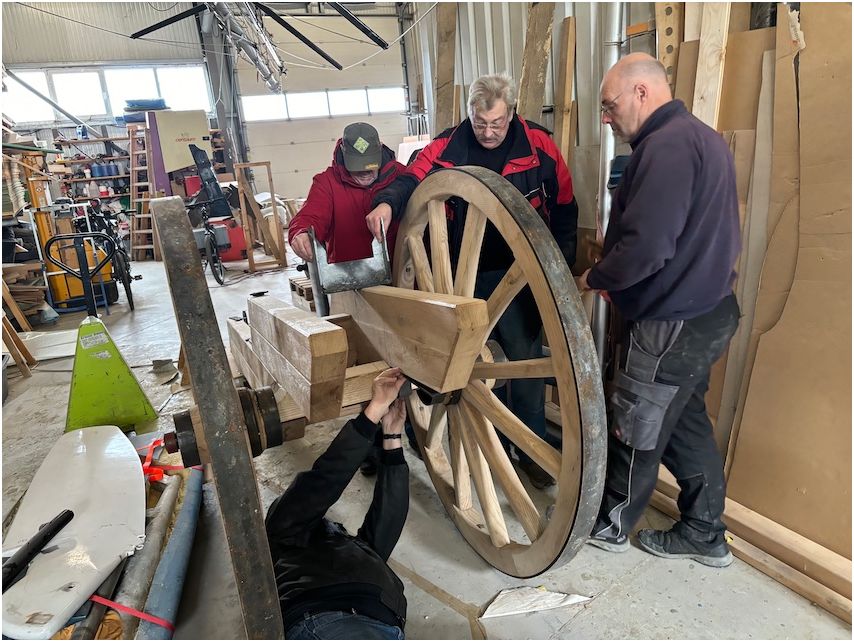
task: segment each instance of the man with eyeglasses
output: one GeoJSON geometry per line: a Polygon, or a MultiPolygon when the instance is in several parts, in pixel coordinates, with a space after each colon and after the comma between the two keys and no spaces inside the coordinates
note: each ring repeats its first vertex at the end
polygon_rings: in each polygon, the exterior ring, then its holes
{"type": "MultiPolygon", "coordinates": [[[[374,208],[366,218],[367,225],[376,238],[381,221],[386,227],[402,217],[409,199],[419,182],[435,169],[466,165],[485,167],[503,176],[521,192],[547,223],[570,268],[575,261],[578,208],[574,197],[571,178],[565,162],[547,130],[538,124],[526,121],[515,114],[516,98],[515,82],[506,73],[480,76],[469,89],[468,118],[459,125],[442,132],[422,150],[407,170],[374,198],[374,208]]],[[[530,289],[526,287],[514,300],[497,324],[494,334],[510,361],[542,357],[542,324],[530,289]]],[[[496,228],[488,224],[484,235],[475,290],[475,297],[487,299],[515,260],[513,254],[496,228]]],[[[544,407],[545,384],[542,379],[517,379],[510,382],[509,407],[537,436],[546,439],[544,407]]],[[[447,204],[450,252],[453,266],[459,258],[467,204],[458,199],[451,199],[447,204]]],[[[519,467],[525,471],[535,488],[544,488],[555,483],[554,479],[519,449],[519,467]]],[[[507,403],[507,391],[503,389],[496,393],[507,403]]]]}
{"type": "Polygon", "coordinates": [[[740,311],[732,289],[735,263],[740,247],[740,228],[733,159],[723,137],[689,113],[681,101],[673,100],[663,65],[647,54],[632,54],[622,59],[605,76],[600,89],[602,121],[633,148],[632,155],[615,192],[601,260],[579,278],[579,288],[606,292],[627,323],[622,360],[610,399],[609,452],[605,493],[589,544],[614,552],[629,550],[628,534],[640,518],[655,488],[660,462],[678,479],[680,519],[669,531],[646,529],[637,533],[641,548],[664,558],[689,558],[712,567],[725,567],[732,562],[722,519],[726,492],[723,465],[704,402],[711,366],[721,356],[737,327],[740,311]]]}

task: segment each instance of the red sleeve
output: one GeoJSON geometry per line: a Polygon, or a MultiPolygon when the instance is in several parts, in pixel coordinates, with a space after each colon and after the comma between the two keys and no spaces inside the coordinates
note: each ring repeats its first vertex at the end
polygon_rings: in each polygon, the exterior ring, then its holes
{"type": "Polygon", "coordinates": [[[307,231],[310,227],[314,227],[316,237],[325,244],[328,240],[334,209],[334,202],[332,190],[326,171],[315,176],[305,203],[298,213],[291,221],[288,227],[288,237],[289,243],[299,234],[307,231]]]}
{"type": "Polygon", "coordinates": [[[427,175],[434,167],[434,163],[444,150],[448,143],[449,138],[441,138],[433,141],[425,147],[421,149],[413,163],[406,168],[405,174],[412,176],[419,182],[424,179],[427,175]]]}

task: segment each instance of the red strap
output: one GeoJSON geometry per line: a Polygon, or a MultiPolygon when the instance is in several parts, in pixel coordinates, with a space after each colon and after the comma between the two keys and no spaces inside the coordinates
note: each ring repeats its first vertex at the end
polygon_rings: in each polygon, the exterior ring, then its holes
{"type": "Polygon", "coordinates": [[[163,445],[163,439],[157,439],[152,441],[148,448],[147,454],[142,466],[144,474],[147,477],[152,481],[158,481],[162,480],[164,474],[162,469],[157,468],[156,466],[152,464],[154,450],[158,447],[163,445]]]}
{"type": "Polygon", "coordinates": [[[93,602],[103,605],[118,611],[123,612],[143,620],[145,620],[162,627],[169,631],[170,633],[174,633],[175,629],[174,625],[166,620],[157,617],[121,604],[97,595],[92,595],[89,599],[93,602]]]}

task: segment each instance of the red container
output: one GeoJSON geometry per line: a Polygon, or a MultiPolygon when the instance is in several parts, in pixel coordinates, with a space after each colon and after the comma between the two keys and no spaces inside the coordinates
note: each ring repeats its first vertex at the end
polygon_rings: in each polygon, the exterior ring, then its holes
{"type": "Polygon", "coordinates": [[[199,176],[187,176],[184,180],[184,186],[186,195],[188,198],[193,196],[200,191],[202,186],[201,179],[199,176]]]}
{"type": "Polygon", "coordinates": [[[235,218],[224,217],[209,218],[210,223],[216,225],[222,225],[226,227],[229,236],[230,248],[220,250],[220,256],[224,262],[243,260],[247,258],[246,246],[244,234],[243,230],[235,218]]]}

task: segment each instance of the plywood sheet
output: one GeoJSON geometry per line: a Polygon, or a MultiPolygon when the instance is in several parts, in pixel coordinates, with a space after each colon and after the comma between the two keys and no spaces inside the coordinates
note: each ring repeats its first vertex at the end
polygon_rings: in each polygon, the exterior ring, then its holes
{"type": "Polygon", "coordinates": [[[800,56],[800,163],[801,185],[797,265],[794,282],[779,322],[760,339],[729,483],[729,494],[735,501],[851,559],[851,550],[851,9],[850,4],[802,4],[801,23],[807,46],[800,56]]]}
{"type": "Polygon", "coordinates": [[[683,101],[689,111],[692,109],[699,51],[699,39],[682,43],[679,48],[675,87],[674,94],[675,98],[683,101]]]}

